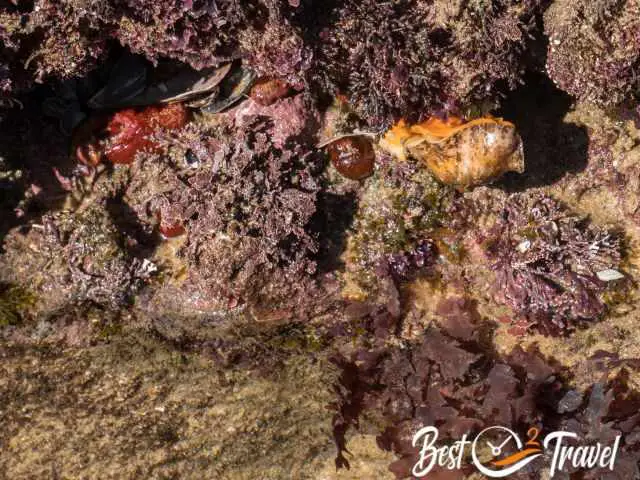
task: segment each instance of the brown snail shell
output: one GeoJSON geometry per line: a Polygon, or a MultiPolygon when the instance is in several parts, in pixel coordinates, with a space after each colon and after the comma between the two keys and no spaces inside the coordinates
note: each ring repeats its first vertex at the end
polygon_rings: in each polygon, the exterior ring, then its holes
{"type": "Polygon", "coordinates": [[[418,125],[408,126],[401,122],[388,132],[379,145],[403,161],[408,155],[424,163],[438,180],[443,183],[466,188],[494,181],[508,171],[522,173],[525,167],[522,141],[513,123],[496,118],[484,117],[466,123],[454,116],[445,121],[436,118],[432,118],[418,125]]]}

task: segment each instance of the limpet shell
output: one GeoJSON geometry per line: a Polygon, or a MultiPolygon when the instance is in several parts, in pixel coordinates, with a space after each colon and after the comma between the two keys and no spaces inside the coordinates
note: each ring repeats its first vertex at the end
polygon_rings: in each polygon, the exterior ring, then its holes
{"type": "Polygon", "coordinates": [[[614,269],[605,269],[596,273],[596,276],[602,281],[608,282],[625,278],[624,274],[614,269]]]}
{"type": "Polygon", "coordinates": [[[438,180],[445,184],[454,185],[464,188],[490,183],[509,171],[522,173],[525,167],[522,141],[513,123],[498,118],[486,117],[467,122],[455,117],[451,117],[445,121],[438,118],[431,118],[420,124],[409,126],[402,121],[392,128],[380,142],[380,146],[399,159],[404,161],[408,155],[423,162],[438,180]]]}

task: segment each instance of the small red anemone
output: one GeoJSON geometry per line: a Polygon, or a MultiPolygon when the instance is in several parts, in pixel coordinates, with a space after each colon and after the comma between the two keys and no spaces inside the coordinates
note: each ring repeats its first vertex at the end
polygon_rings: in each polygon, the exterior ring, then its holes
{"type": "Polygon", "coordinates": [[[162,106],[152,106],[141,109],[125,109],[113,113],[94,116],[85,122],[74,132],[73,145],[73,152],[77,160],[84,164],[95,166],[105,160],[115,164],[128,164],[132,163],[137,152],[142,150],[159,151],[159,146],[150,138],[157,128],[178,129],[184,126],[189,120],[189,112],[183,104],[176,103],[162,106]]]}

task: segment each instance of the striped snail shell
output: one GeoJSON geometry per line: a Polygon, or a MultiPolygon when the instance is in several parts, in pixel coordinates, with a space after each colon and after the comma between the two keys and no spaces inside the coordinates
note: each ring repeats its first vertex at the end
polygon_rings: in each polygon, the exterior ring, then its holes
{"type": "Polygon", "coordinates": [[[486,117],[477,119],[466,123],[456,117],[451,117],[445,121],[437,118],[432,118],[420,124],[408,126],[401,122],[388,132],[381,142],[380,146],[402,160],[409,156],[424,163],[437,179],[443,183],[464,188],[490,183],[509,171],[522,173],[525,167],[522,141],[513,123],[496,118],[486,117]]]}

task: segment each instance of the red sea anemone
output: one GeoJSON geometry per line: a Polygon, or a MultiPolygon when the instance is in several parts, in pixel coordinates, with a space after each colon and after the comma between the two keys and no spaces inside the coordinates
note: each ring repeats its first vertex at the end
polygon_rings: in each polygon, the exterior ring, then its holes
{"type": "Polygon", "coordinates": [[[101,115],[91,118],[79,127],[74,134],[73,145],[73,152],[79,162],[95,166],[105,160],[114,164],[128,164],[132,163],[137,152],[144,150],[156,150],[160,147],[150,138],[157,128],[178,129],[182,127],[188,122],[189,112],[182,104],[176,103],[164,106],[152,106],[141,110],[133,109],[121,110],[107,116],[101,115]]]}

